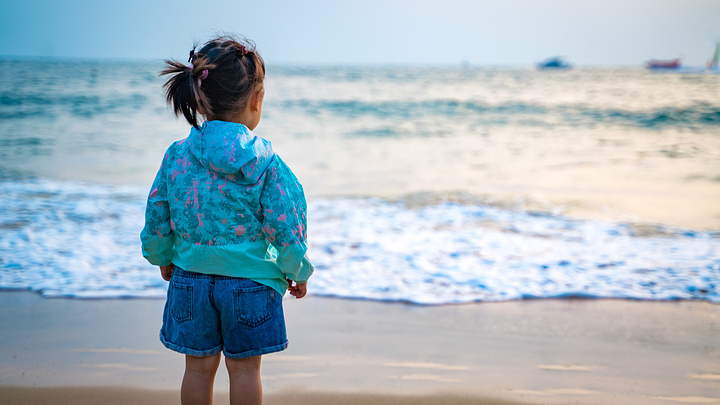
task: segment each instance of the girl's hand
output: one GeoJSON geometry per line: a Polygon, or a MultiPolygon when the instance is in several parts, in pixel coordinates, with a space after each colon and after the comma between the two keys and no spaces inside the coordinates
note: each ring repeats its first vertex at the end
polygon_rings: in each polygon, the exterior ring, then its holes
{"type": "Polygon", "coordinates": [[[174,268],[174,266],[175,265],[171,264],[167,266],[159,266],[160,268],[161,274],[164,280],[169,281],[171,280],[171,278],[174,268]]]}
{"type": "Polygon", "coordinates": [[[289,284],[288,289],[291,295],[296,297],[296,299],[298,299],[302,298],[306,295],[307,291],[307,282],[301,283],[297,283],[291,280],[287,280],[289,284]]]}

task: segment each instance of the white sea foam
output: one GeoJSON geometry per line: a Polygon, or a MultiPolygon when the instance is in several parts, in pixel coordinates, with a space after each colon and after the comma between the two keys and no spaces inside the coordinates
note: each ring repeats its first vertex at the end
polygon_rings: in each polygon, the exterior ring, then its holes
{"type": "MultiPolygon", "coordinates": [[[[309,201],[311,259],[317,267],[309,288],[313,294],[339,297],[432,304],[574,296],[663,300],[692,299],[720,302],[720,239],[717,234],[665,229],[652,235],[635,236],[630,226],[611,222],[579,220],[514,211],[483,205],[466,205],[450,202],[411,208],[400,202],[350,198],[309,201]]],[[[157,269],[141,258],[138,234],[142,227],[146,190],[42,180],[0,182],[0,289],[29,289],[50,297],[101,298],[138,297],[164,297],[166,286],[157,269]]]]}
{"type": "Polygon", "coordinates": [[[46,296],[65,296],[83,298],[101,298],[162,296],[166,288],[161,278],[156,277],[157,271],[147,264],[139,254],[138,236],[143,222],[144,204],[141,190],[130,188],[117,188],[48,181],[19,182],[0,182],[0,227],[3,231],[0,241],[0,288],[27,289],[40,292],[46,296]]]}
{"type": "Polygon", "coordinates": [[[626,225],[597,221],[573,221],[562,217],[513,212],[492,207],[449,203],[413,209],[376,200],[336,200],[316,203],[311,212],[314,249],[313,256],[319,275],[314,283],[325,294],[349,297],[408,301],[425,304],[453,303],[531,298],[580,296],[646,299],[704,299],[720,302],[720,247],[718,238],[710,234],[676,232],[675,236],[634,237],[626,225]]]}

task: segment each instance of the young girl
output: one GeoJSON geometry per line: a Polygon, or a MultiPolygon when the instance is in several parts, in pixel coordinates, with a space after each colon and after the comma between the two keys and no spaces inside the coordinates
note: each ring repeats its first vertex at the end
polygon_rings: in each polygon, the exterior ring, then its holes
{"type": "Polygon", "coordinates": [[[160,266],[161,275],[169,284],[160,339],[167,348],[186,355],[186,366],[181,391],[182,404],[212,404],[213,383],[223,352],[229,376],[231,404],[262,404],[262,390],[260,376],[261,355],[286,349],[288,345],[281,301],[285,291],[300,299],[306,294],[306,283],[314,268],[306,258],[306,205],[303,188],[286,164],[274,153],[269,142],[252,134],[261,117],[263,97],[264,63],[252,44],[222,37],[209,41],[196,53],[194,48],[190,53],[189,66],[170,60],[161,75],[171,75],[165,85],[167,99],[178,116],[182,114],[192,126],[189,136],[172,144],[168,149],[152,186],[147,203],[145,226],[141,234],[143,256],[152,264],[160,266]],[[207,120],[199,125],[198,116],[207,120]]]}

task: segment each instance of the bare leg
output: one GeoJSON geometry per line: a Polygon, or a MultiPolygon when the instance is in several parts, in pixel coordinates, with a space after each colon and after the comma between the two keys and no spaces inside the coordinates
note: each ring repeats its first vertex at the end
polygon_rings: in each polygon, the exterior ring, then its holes
{"type": "Polygon", "coordinates": [[[216,372],[220,363],[221,353],[215,355],[204,357],[198,357],[186,355],[186,367],[181,389],[181,401],[182,405],[211,405],[213,401],[213,389],[216,372]]]}
{"type": "Polygon", "coordinates": [[[260,372],[261,356],[239,359],[226,359],[226,365],[228,370],[230,383],[230,405],[262,405],[262,386],[260,372]]]}

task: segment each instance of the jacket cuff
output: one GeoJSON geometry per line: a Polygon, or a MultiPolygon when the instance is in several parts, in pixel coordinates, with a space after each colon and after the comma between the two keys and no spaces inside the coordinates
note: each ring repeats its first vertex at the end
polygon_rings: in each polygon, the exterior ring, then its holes
{"type": "Polygon", "coordinates": [[[306,257],[307,246],[306,242],[302,242],[302,243],[280,248],[278,252],[277,263],[286,278],[298,282],[306,282],[315,269],[306,257]]]}
{"type": "Polygon", "coordinates": [[[151,264],[161,266],[166,266],[171,264],[174,253],[174,235],[166,237],[153,236],[151,237],[144,237],[145,235],[142,236],[142,254],[151,264]]]}

